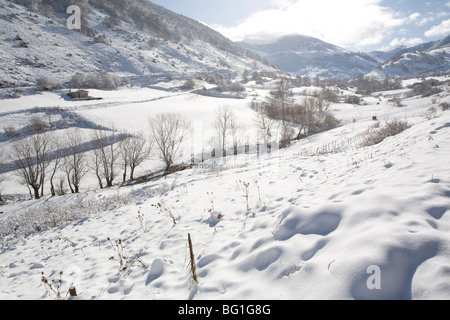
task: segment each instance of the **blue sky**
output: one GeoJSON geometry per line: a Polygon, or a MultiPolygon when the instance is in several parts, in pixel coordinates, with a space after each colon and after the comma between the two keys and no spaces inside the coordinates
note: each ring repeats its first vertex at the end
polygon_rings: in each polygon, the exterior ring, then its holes
{"type": "Polygon", "coordinates": [[[246,39],[256,42],[266,42],[278,36],[296,33],[315,37],[351,50],[360,51],[368,51],[382,49],[387,50],[402,45],[408,46],[443,38],[450,34],[450,0],[431,0],[427,1],[417,0],[335,0],[151,0],[156,4],[204,23],[220,32],[232,40],[237,41],[246,39]]]}

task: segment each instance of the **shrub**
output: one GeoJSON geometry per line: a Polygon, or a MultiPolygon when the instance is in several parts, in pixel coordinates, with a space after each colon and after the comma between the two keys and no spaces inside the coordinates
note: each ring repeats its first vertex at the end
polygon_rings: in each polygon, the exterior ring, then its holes
{"type": "Polygon", "coordinates": [[[394,90],[402,88],[402,84],[400,79],[391,79],[387,78],[383,80],[379,80],[374,78],[369,78],[365,76],[360,76],[355,79],[351,80],[349,84],[358,88],[357,94],[359,92],[363,94],[369,95],[375,92],[380,91],[394,90]]]}
{"type": "Polygon", "coordinates": [[[427,120],[429,120],[433,119],[437,117],[437,109],[434,107],[430,107],[425,113],[424,115],[427,120]]]}
{"type": "Polygon", "coordinates": [[[326,100],[330,102],[334,102],[334,103],[338,102],[338,97],[336,93],[329,89],[323,89],[320,94],[326,100]]]}
{"type": "Polygon", "coordinates": [[[102,34],[101,35],[95,36],[93,39],[94,42],[97,43],[108,45],[112,44],[111,43],[111,40],[108,39],[106,35],[102,34]]]}
{"type": "Polygon", "coordinates": [[[4,129],[4,134],[9,138],[13,138],[19,136],[20,134],[15,127],[11,126],[9,126],[4,129]]]}
{"type": "Polygon", "coordinates": [[[386,123],[385,127],[380,127],[378,123],[368,129],[363,135],[363,140],[361,144],[362,147],[372,146],[380,143],[389,137],[397,135],[411,127],[411,126],[407,121],[393,120],[386,123]]]}
{"type": "Polygon", "coordinates": [[[37,80],[36,85],[39,91],[51,91],[62,88],[62,85],[51,80],[47,78],[43,77],[37,80]]]}
{"type": "Polygon", "coordinates": [[[238,93],[243,92],[245,91],[245,87],[241,84],[237,82],[226,81],[226,82],[219,83],[217,87],[217,90],[223,92],[234,92],[238,93]]]}
{"type": "Polygon", "coordinates": [[[320,129],[325,131],[329,130],[334,129],[340,126],[341,122],[331,114],[326,114],[321,123],[319,123],[319,127],[320,129]]]}
{"type": "Polygon", "coordinates": [[[39,132],[44,132],[49,130],[50,129],[50,125],[43,120],[42,118],[37,115],[33,115],[30,119],[29,121],[29,125],[32,131],[39,132]]]}
{"type": "Polygon", "coordinates": [[[186,80],[183,86],[183,88],[188,90],[192,90],[196,88],[196,81],[192,79],[187,79],[189,80],[186,80]]]}
{"type": "Polygon", "coordinates": [[[347,96],[346,101],[344,102],[351,104],[360,104],[361,102],[361,98],[358,96],[354,96],[355,95],[351,96],[347,96]]]}
{"type": "Polygon", "coordinates": [[[129,84],[129,79],[121,78],[117,75],[102,71],[102,72],[95,74],[88,74],[84,73],[84,74],[79,73],[73,76],[70,82],[70,85],[75,88],[80,88],[103,89],[116,89],[121,86],[129,84]]]}
{"type": "Polygon", "coordinates": [[[387,101],[397,107],[401,107],[402,105],[402,101],[400,97],[394,97],[390,99],[387,101]]]}
{"type": "Polygon", "coordinates": [[[442,92],[443,90],[440,88],[435,86],[432,82],[428,81],[422,81],[424,82],[414,84],[414,85],[410,86],[410,89],[412,86],[412,88],[411,92],[407,95],[410,97],[419,95],[423,97],[428,97],[442,92]]]}
{"type": "Polygon", "coordinates": [[[286,126],[284,127],[283,127],[281,131],[281,135],[279,143],[280,148],[284,148],[288,146],[291,143],[293,135],[295,134],[294,129],[286,126]]]}
{"type": "Polygon", "coordinates": [[[104,23],[108,28],[112,29],[116,27],[120,27],[122,24],[122,22],[118,16],[112,15],[105,18],[104,23]]]}

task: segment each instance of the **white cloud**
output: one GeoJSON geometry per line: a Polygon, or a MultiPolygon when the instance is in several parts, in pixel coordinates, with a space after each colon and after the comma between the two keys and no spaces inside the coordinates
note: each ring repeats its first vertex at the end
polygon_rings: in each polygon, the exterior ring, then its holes
{"type": "Polygon", "coordinates": [[[448,16],[449,16],[450,13],[445,11],[440,11],[436,13],[437,18],[444,18],[448,16]]]}
{"type": "Polygon", "coordinates": [[[404,45],[405,46],[412,46],[417,45],[423,43],[423,40],[420,38],[408,38],[410,39],[404,38],[396,38],[390,42],[390,47],[393,48],[404,45]]]}
{"type": "Polygon", "coordinates": [[[408,38],[402,37],[404,38],[396,38],[391,41],[388,45],[380,48],[381,51],[389,51],[395,48],[402,46],[410,47],[416,45],[420,44],[424,42],[421,38],[416,37],[412,38],[408,38]]]}
{"type": "Polygon", "coordinates": [[[433,16],[429,16],[424,18],[423,18],[419,21],[417,23],[418,26],[423,26],[435,20],[435,17],[433,16]]]}
{"type": "Polygon", "coordinates": [[[450,8],[450,1],[449,1],[444,5],[450,8]]]}
{"type": "Polygon", "coordinates": [[[412,14],[409,16],[409,19],[412,21],[416,21],[421,15],[421,14],[417,12],[412,14]]]}
{"type": "Polygon", "coordinates": [[[450,34],[450,19],[444,21],[440,24],[432,27],[432,28],[425,32],[425,37],[445,36],[449,34],[450,34]]]}
{"type": "Polygon", "coordinates": [[[297,33],[312,36],[328,42],[342,46],[352,46],[359,47],[381,43],[390,33],[394,28],[420,18],[417,13],[405,18],[399,17],[397,13],[386,7],[381,6],[382,0],[317,0],[313,1],[297,0],[274,0],[273,3],[277,5],[276,9],[261,11],[257,12],[238,25],[230,28],[215,26],[215,29],[235,41],[246,39],[252,39],[258,41],[267,41],[279,36],[297,33]]]}

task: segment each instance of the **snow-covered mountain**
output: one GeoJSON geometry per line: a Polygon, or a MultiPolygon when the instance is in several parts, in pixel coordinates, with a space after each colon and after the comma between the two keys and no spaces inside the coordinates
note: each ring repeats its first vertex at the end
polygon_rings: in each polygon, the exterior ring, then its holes
{"type": "Polygon", "coordinates": [[[389,60],[400,53],[401,52],[405,52],[405,50],[408,50],[408,47],[402,45],[391,50],[385,51],[380,50],[368,52],[367,54],[376,60],[380,64],[381,64],[389,60]]]}
{"type": "Polygon", "coordinates": [[[378,61],[369,55],[362,53],[355,53],[312,37],[300,35],[293,35],[280,38],[269,44],[255,44],[244,42],[238,43],[253,51],[265,57],[283,70],[303,76],[330,78],[352,78],[369,72],[378,65],[378,61]]]}
{"type": "Polygon", "coordinates": [[[44,77],[63,83],[68,80],[76,73],[109,72],[128,77],[146,77],[158,74],[186,75],[203,72],[213,73],[217,71],[224,75],[230,76],[245,69],[256,70],[273,69],[259,56],[237,45],[217,32],[198,22],[170,11],[149,1],[135,0],[107,1],[97,0],[59,1],[16,0],[10,1],[0,0],[0,87],[19,87],[34,85],[37,79],[44,77]],[[81,30],[68,29],[67,22],[71,15],[66,12],[68,7],[74,4],[80,7],[81,30]]]}
{"type": "Polygon", "coordinates": [[[369,73],[369,75],[382,78],[389,77],[404,77],[421,76],[436,73],[441,73],[449,72],[450,68],[450,35],[441,40],[430,42],[407,48],[400,48],[393,56],[383,63],[379,65],[376,69],[369,73]]]}
{"type": "Polygon", "coordinates": [[[374,77],[384,78],[389,77],[413,77],[447,72],[450,68],[450,36],[438,41],[433,41],[410,47],[403,46],[387,51],[376,51],[365,53],[353,52],[315,38],[301,35],[293,35],[280,38],[269,44],[259,44],[244,42],[238,43],[266,58],[284,71],[291,72],[302,76],[345,79],[352,78],[364,74],[374,77]]]}

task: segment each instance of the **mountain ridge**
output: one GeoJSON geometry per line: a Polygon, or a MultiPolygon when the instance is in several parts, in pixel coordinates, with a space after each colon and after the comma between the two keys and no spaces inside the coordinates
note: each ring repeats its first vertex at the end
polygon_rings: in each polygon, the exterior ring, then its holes
{"type": "Polygon", "coordinates": [[[447,66],[450,62],[448,55],[437,57],[436,50],[444,50],[450,46],[450,35],[440,40],[428,42],[410,47],[399,47],[388,51],[354,52],[309,36],[293,34],[276,39],[269,43],[260,44],[242,41],[237,43],[266,58],[283,70],[302,76],[329,78],[341,78],[348,79],[363,75],[378,77],[392,77],[426,75],[430,73],[448,70],[447,66]],[[384,66],[388,63],[397,61],[397,65],[402,64],[401,60],[406,53],[420,53],[417,64],[424,60],[428,60],[429,64],[424,64],[422,68],[416,70],[404,65],[398,67],[402,72],[396,69],[387,70],[384,66]]]}
{"type": "Polygon", "coordinates": [[[226,78],[232,78],[244,69],[255,71],[275,71],[268,61],[252,52],[237,45],[216,31],[194,20],[172,12],[149,1],[135,0],[110,1],[96,0],[59,0],[55,1],[43,0],[0,0],[1,13],[0,18],[0,49],[2,53],[0,60],[0,88],[7,88],[33,86],[39,78],[48,78],[60,83],[67,83],[75,73],[92,73],[107,72],[116,74],[121,77],[152,77],[161,74],[186,78],[191,78],[200,73],[211,75],[219,74],[226,78]],[[81,8],[81,31],[68,29],[66,22],[69,16],[66,12],[68,6],[74,4],[81,8]]]}
{"type": "Polygon", "coordinates": [[[268,44],[251,44],[244,42],[237,43],[261,55],[285,71],[291,72],[301,76],[334,78],[353,78],[362,73],[368,72],[375,67],[378,63],[373,57],[363,53],[356,53],[313,37],[301,35],[290,35],[281,37],[268,44]]]}
{"type": "Polygon", "coordinates": [[[367,75],[380,78],[391,77],[402,77],[425,76],[440,73],[445,73],[450,71],[450,35],[440,40],[428,42],[414,46],[399,49],[388,59],[378,66],[367,75]]]}

